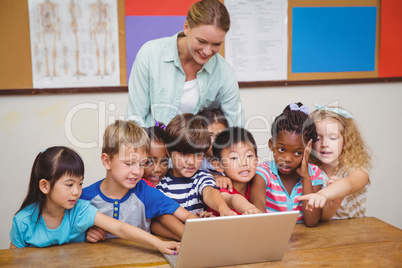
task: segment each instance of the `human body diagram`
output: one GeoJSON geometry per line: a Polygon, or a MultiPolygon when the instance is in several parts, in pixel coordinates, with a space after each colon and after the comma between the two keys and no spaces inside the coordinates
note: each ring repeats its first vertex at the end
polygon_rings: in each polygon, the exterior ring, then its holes
{"type": "Polygon", "coordinates": [[[108,75],[107,67],[108,45],[111,40],[110,23],[110,14],[109,5],[99,0],[96,3],[90,4],[90,29],[91,39],[94,40],[96,52],[97,64],[97,75],[108,75]],[[103,61],[100,60],[103,59],[103,61]]]}
{"type": "Polygon", "coordinates": [[[117,4],[115,0],[28,0],[29,4],[32,58],[33,82],[38,84],[42,87],[50,87],[54,82],[63,85],[79,86],[92,84],[97,86],[101,80],[106,85],[120,85],[118,41],[117,4]]]}
{"type": "MultiPolygon", "coordinates": [[[[43,43],[44,49],[45,65],[46,71],[46,76],[57,76],[56,67],[57,47],[57,43],[60,39],[60,22],[58,6],[57,4],[50,1],[51,0],[47,0],[43,3],[38,5],[39,10],[38,23],[40,25],[38,33],[38,37],[43,43]],[[52,63],[50,67],[49,61],[52,63]]],[[[41,64],[36,66],[40,68],[41,64]]]]}

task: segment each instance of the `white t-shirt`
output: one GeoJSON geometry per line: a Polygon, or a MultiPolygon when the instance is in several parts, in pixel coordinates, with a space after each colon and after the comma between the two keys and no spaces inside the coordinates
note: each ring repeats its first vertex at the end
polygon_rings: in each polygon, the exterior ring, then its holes
{"type": "Polygon", "coordinates": [[[196,106],[198,102],[199,98],[199,89],[197,79],[195,79],[190,81],[186,81],[183,89],[183,93],[181,99],[179,107],[178,114],[187,113],[191,113],[196,106]]]}

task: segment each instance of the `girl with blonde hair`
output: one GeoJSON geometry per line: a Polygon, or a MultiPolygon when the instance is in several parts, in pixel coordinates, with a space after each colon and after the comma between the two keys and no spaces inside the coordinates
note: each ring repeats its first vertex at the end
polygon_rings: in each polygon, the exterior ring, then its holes
{"type": "Polygon", "coordinates": [[[371,156],[370,156],[352,115],[344,109],[337,107],[329,107],[313,103],[317,109],[311,115],[315,123],[318,137],[313,146],[313,152],[311,155],[311,162],[316,163],[328,176],[328,181],[324,181],[324,188],[316,193],[303,196],[298,200],[308,200],[308,206],[310,209],[315,208],[322,208],[321,220],[336,219],[345,219],[365,216],[367,193],[367,189],[370,183],[369,175],[368,171],[371,167],[371,156]]]}

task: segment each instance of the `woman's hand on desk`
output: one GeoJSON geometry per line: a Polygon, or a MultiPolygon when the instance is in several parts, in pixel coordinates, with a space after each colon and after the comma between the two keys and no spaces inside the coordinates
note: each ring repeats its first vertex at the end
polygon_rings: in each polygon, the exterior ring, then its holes
{"type": "Polygon", "coordinates": [[[94,226],[87,230],[86,239],[88,242],[97,243],[97,242],[105,240],[106,236],[106,231],[100,227],[94,226]]]}

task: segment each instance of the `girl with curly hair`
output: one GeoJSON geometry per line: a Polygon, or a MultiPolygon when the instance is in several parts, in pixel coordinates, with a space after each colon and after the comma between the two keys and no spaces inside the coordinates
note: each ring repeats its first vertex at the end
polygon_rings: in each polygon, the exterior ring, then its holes
{"type": "Polygon", "coordinates": [[[367,193],[367,189],[370,183],[368,170],[371,166],[371,157],[366,147],[354,120],[352,115],[345,110],[338,107],[327,107],[322,105],[314,104],[318,109],[311,114],[316,126],[318,138],[313,147],[313,152],[311,155],[311,161],[319,166],[328,176],[328,181],[324,181],[324,185],[323,189],[314,194],[305,195],[298,199],[308,201],[308,209],[318,208],[322,208],[321,220],[336,219],[345,219],[365,216],[367,193]]]}

